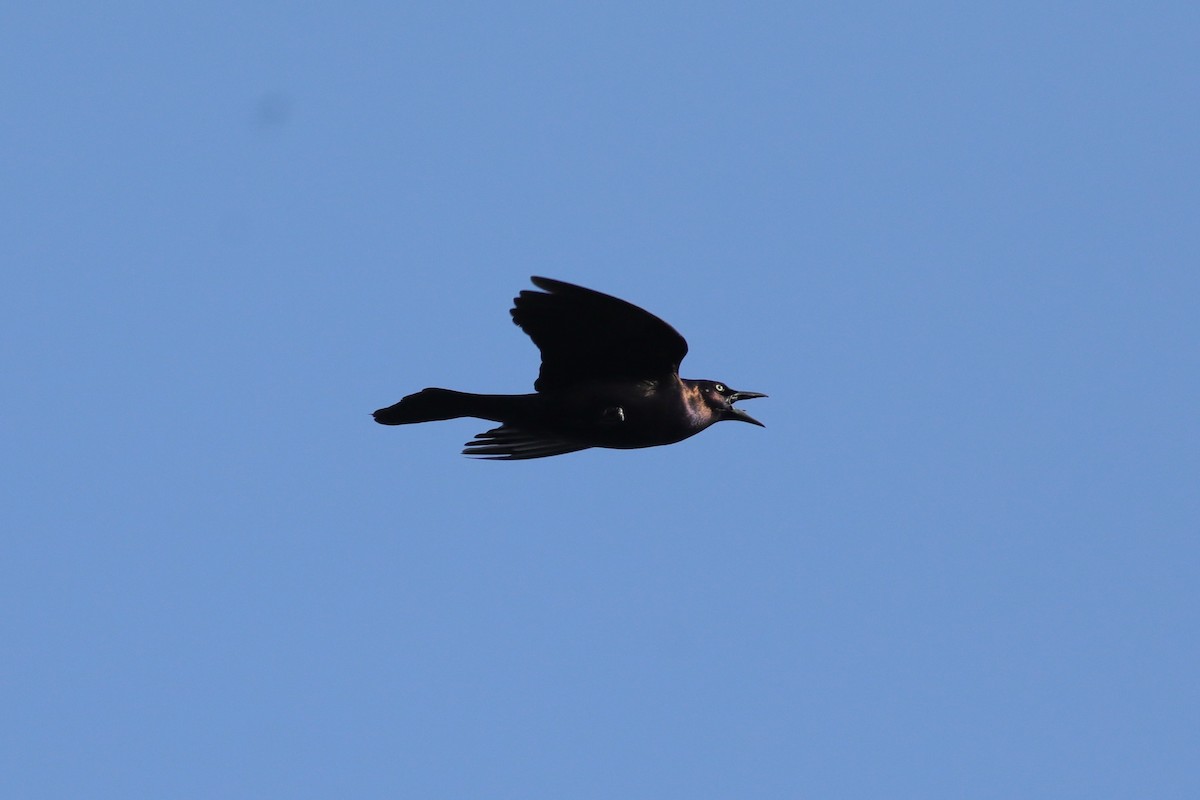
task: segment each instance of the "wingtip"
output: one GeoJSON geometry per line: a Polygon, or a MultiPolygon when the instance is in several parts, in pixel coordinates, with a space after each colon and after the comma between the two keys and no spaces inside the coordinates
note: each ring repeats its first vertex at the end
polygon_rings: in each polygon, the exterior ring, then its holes
{"type": "Polygon", "coordinates": [[[560,292],[580,291],[592,294],[600,294],[600,293],[572,283],[542,276],[531,276],[530,279],[533,284],[544,291],[553,293],[560,292]]]}

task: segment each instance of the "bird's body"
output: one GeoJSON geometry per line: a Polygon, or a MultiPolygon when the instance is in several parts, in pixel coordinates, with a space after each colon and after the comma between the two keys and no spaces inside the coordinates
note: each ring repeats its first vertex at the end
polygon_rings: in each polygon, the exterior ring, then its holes
{"type": "Polygon", "coordinates": [[[677,367],[687,351],[686,341],[664,321],[625,301],[563,282],[534,277],[533,282],[547,292],[523,291],[514,302],[513,320],[529,334],[542,352],[542,364],[535,393],[519,395],[484,395],[437,388],[425,389],[373,414],[380,424],[396,425],[472,416],[501,423],[501,427],[480,434],[463,450],[467,455],[510,460],[545,457],[593,447],[628,449],[676,443],[725,418],[761,424],[733,405],[734,400],[765,396],[757,393],[733,391],[720,382],[681,379],[677,367]]]}

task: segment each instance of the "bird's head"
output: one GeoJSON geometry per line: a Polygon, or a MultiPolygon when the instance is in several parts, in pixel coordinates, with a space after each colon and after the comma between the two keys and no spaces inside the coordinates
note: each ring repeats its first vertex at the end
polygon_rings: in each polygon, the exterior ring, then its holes
{"type": "Polygon", "coordinates": [[[722,382],[705,380],[691,381],[698,391],[700,396],[711,411],[715,421],[728,420],[735,420],[745,422],[764,427],[765,425],[752,417],[740,408],[736,408],[733,404],[739,400],[762,398],[768,396],[761,393],[734,390],[722,382]]]}

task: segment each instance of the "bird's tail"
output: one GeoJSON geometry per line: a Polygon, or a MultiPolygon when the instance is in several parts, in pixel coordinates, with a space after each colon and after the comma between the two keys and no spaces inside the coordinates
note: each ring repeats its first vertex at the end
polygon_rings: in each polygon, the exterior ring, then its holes
{"type": "Polygon", "coordinates": [[[529,395],[486,395],[461,392],[439,388],[428,388],[408,396],[392,406],[375,411],[373,415],[376,422],[387,425],[397,425],[442,420],[464,417],[474,417],[501,422],[513,419],[528,402],[529,395]]]}

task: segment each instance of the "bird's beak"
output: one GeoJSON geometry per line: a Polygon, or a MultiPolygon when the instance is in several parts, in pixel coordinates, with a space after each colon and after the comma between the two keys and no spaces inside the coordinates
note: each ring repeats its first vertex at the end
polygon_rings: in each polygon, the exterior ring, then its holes
{"type": "Polygon", "coordinates": [[[741,400],[760,398],[768,397],[761,393],[742,391],[736,391],[730,397],[730,405],[726,412],[726,419],[742,421],[762,427],[766,426],[752,417],[743,410],[739,408],[735,408],[731,403],[741,400]]]}

